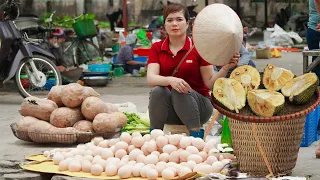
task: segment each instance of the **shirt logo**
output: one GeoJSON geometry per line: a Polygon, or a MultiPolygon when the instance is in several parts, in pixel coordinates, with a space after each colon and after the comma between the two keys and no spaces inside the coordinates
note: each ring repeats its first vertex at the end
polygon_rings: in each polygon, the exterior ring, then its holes
{"type": "Polygon", "coordinates": [[[186,63],[193,63],[193,60],[186,60],[186,63]]]}

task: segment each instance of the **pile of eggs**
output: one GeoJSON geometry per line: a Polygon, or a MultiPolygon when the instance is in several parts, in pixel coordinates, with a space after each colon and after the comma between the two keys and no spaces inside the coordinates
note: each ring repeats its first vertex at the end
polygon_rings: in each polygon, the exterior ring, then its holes
{"type": "Polygon", "coordinates": [[[235,157],[231,154],[226,153],[220,154],[218,149],[221,148],[221,144],[217,144],[216,140],[210,140],[206,142],[202,139],[178,134],[170,135],[164,135],[163,131],[155,129],[150,134],[142,135],[136,132],[131,135],[129,133],[123,132],[119,138],[106,140],[100,137],[94,138],[91,142],[84,144],[79,144],[76,148],[56,149],[44,152],[45,156],[52,158],[55,165],[59,165],[59,171],[65,171],[78,172],[82,171],[97,176],[103,175],[108,176],[113,176],[117,175],[122,179],[133,177],[141,177],[151,179],[156,179],[160,177],[167,179],[171,179],[183,176],[191,172],[199,172],[207,174],[219,172],[235,157]]]}

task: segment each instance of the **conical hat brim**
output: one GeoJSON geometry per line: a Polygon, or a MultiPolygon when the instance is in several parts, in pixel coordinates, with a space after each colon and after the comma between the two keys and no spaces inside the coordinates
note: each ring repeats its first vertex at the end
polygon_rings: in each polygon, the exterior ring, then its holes
{"type": "Polygon", "coordinates": [[[196,17],[193,27],[193,36],[194,44],[201,57],[208,62],[214,65],[220,66],[228,64],[233,55],[239,51],[241,47],[243,38],[243,27],[239,17],[229,6],[222,4],[212,4],[202,9],[196,17]]]}

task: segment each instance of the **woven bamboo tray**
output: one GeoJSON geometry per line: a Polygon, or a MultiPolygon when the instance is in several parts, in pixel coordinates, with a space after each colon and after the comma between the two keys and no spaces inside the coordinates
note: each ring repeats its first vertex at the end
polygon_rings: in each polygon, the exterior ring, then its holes
{"type": "Polygon", "coordinates": [[[92,138],[97,137],[102,137],[105,139],[109,139],[119,137],[121,133],[120,128],[118,131],[110,133],[101,133],[83,132],[79,132],[79,131],[73,134],[59,134],[39,133],[32,133],[25,131],[21,131],[17,130],[17,126],[16,123],[12,123],[10,126],[13,133],[15,137],[21,140],[30,142],[41,143],[47,143],[58,142],[62,144],[63,144],[86,143],[91,141],[92,138]],[[31,139],[38,139],[38,141],[34,141],[31,139]]]}
{"type": "Polygon", "coordinates": [[[319,90],[317,90],[314,94],[309,102],[303,105],[294,105],[286,102],[284,109],[277,116],[269,117],[270,118],[257,116],[253,113],[247,104],[238,114],[219,106],[218,102],[215,102],[214,98],[211,98],[213,106],[222,114],[227,116],[229,120],[229,125],[231,130],[234,153],[236,155],[239,165],[240,171],[248,174],[254,177],[259,177],[283,175],[290,175],[296,164],[298,154],[302,138],[306,116],[318,106],[320,101],[319,90]]]}

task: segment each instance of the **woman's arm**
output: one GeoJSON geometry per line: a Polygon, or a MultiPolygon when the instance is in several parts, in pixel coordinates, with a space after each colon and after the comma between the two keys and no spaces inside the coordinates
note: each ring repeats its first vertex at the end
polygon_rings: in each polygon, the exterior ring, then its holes
{"type": "Polygon", "coordinates": [[[160,69],[160,65],[156,63],[151,63],[148,65],[147,74],[147,81],[149,86],[169,86],[169,85],[174,89],[180,93],[188,93],[189,90],[191,90],[191,88],[188,83],[184,80],[183,79],[170,76],[165,77],[159,75],[160,69]]]}
{"type": "Polygon", "coordinates": [[[238,54],[237,52],[230,60],[230,62],[222,67],[219,72],[215,72],[212,65],[206,66],[201,66],[200,68],[200,72],[204,82],[209,89],[211,89],[212,88],[215,81],[216,80],[221,77],[225,77],[230,69],[236,66],[237,66],[240,56],[239,52],[238,54]]]}
{"type": "Polygon", "coordinates": [[[229,70],[229,69],[227,70],[223,67],[221,68],[219,72],[215,72],[212,65],[208,65],[210,66],[201,66],[200,69],[201,75],[203,79],[204,82],[209,89],[212,89],[214,83],[216,79],[220,78],[221,77],[225,77],[227,74],[229,70]]]}
{"type": "Polygon", "coordinates": [[[147,81],[149,86],[166,86],[170,85],[169,81],[171,77],[167,77],[161,76],[159,75],[160,71],[160,65],[156,63],[149,63],[147,69],[147,81]]]}

